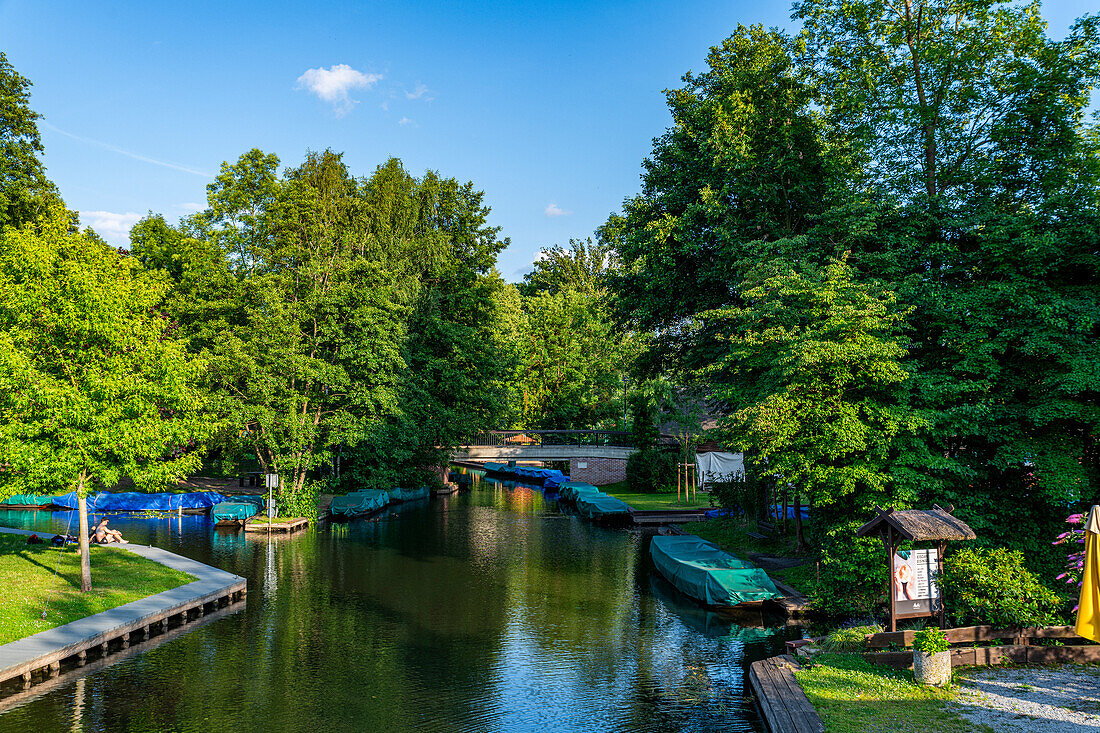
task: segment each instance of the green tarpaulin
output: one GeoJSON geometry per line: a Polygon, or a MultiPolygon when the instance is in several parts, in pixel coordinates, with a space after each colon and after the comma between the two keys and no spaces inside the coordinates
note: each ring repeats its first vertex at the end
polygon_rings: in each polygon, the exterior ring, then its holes
{"type": "Polygon", "coordinates": [[[558,489],[559,497],[568,501],[577,501],[578,497],[583,494],[597,494],[601,491],[596,487],[585,482],[571,481],[560,485],[558,489]]]}
{"type": "Polygon", "coordinates": [[[254,502],[223,502],[216,505],[211,509],[211,518],[216,522],[234,520],[243,522],[258,513],[259,506],[254,502]]]}
{"type": "Polygon", "coordinates": [[[389,495],[386,490],[364,489],[342,496],[334,497],[329,508],[330,513],[337,516],[354,516],[373,512],[384,508],[389,502],[389,495]]]}
{"type": "Polygon", "coordinates": [[[415,489],[395,488],[389,490],[389,497],[391,502],[405,502],[428,498],[430,494],[429,490],[425,487],[415,489]]]}
{"type": "Polygon", "coordinates": [[[734,606],[748,602],[757,602],[781,597],[771,580],[763,570],[726,552],[694,535],[653,536],[650,546],[650,554],[659,572],[683,593],[709,606],[734,606]]]}
{"type": "Polygon", "coordinates": [[[629,515],[630,511],[630,506],[616,498],[601,492],[595,493],[580,493],[576,499],[578,512],[584,517],[596,520],[629,515]]]}
{"type": "Polygon", "coordinates": [[[0,505],[13,505],[36,506],[48,506],[52,504],[52,498],[49,496],[39,496],[23,494],[16,494],[0,502],[0,505]]]}

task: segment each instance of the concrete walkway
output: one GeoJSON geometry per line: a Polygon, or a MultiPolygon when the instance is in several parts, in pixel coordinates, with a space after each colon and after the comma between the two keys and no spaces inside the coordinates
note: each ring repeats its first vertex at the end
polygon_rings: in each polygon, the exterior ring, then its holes
{"type": "MultiPolygon", "coordinates": [[[[236,594],[246,591],[246,580],[241,577],[155,547],[134,544],[112,545],[196,577],[195,581],[28,637],[0,646],[0,683],[21,676],[26,680],[32,671],[46,667],[56,673],[60,661],[96,647],[104,647],[111,640],[121,638],[127,641],[130,632],[141,631],[148,636],[148,627],[155,624],[167,624],[168,618],[197,609],[200,617],[206,604],[219,603],[226,599],[231,602],[236,594]]],[[[0,527],[0,532],[27,535],[43,533],[0,527]]]]}

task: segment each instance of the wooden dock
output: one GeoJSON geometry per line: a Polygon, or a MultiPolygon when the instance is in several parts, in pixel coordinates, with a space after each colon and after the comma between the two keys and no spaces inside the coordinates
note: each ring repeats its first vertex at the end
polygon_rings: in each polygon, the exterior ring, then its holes
{"type": "Polygon", "coordinates": [[[261,518],[258,522],[250,520],[244,525],[245,532],[277,533],[285,533],[287,534],[302,530],[308,527],[309,523],[307,519],[301,518],[288,522],[274,522],[270,524],[261,518]]]}
{"type": "MultiPolygon", "coordinates": [[[[125,650],[136,636],[146,640],[158,633],[167,632],[170,627],[184,625],[209,613],[242,602],[247,591],[246,579],[155,547],[128,544],[111,546],[119,551],[129,551],[194,576],[195,581],[28,637],[0,646],[0,684],[19,678],[26,689],[36,677],[48,679],[57,677],[63,664],[74,663],[78,665],[85,663],[89,655],[107,656],[112,648],[125,650]]],[[[0,528],[0,532],[29,535],[29,531],[0,528]]]]}
{"type": "Polygon", "coordinates": [[[698,509],[668,510],[639,510],[631,509],[631,516],[635,525],[642,526],[680,524],[705,520],[705,513],[710,508],[700,508],[698,509]]]}
{"type": "Polygon", "coordinates": [[[749,680],[753,695],[768,730],[772,733],[824,733],[826,727],[795,678],[793,672],[798,665],[794,658],[787,654],[751,663],[749,671],[749,680]]]}

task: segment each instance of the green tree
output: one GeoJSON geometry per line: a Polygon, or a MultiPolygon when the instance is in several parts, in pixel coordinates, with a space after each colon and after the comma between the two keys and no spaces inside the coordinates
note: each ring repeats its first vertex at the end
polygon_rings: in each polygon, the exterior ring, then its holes
{"type": "Polygon", "coordinates": [[[156,309],[166,288],[165,279],[144,273],[136,262],[84,234],[73,233],[67,213],[55,208],[48,217],[19,229],[5,228],[0,236],[0,447],[5,463],[0,479],[0,494],[76,490],[79,498],[79,524],[83,591],[91,589],[86,495],[93,487],[112,488],[125,474],[144,490],[162,489],[199,465],[201,452],[192,449],[210,433],[195,382],[203,364],[188,355],[182,343],[172,336],[170,322],[156,309]]]}
{"type": "MultiPolygon", "coordinates": [[[[904,319],[892,295],[856,282],[852,269],[842,260],[834,260],[824,268],[801,271],[784,262],[765,263],[741,287],[745,306],[701,316],[727,325],[729,351],[709,372],[714,397],[734,410],[723,422],[732,437],[762,465],[793,487],[796,508],[805,499],[819,511],[817,520],[842,519],[878,504],[907,505],[913,498],[891,492],[896,435],[916,428],[919,420],[907,409],[901,384],[908,376],[901,363],[906,353],[896,334],[904,319]]],[[[798,512],[798,545],[804,544],[798,512]]]]}
{"type": "Polygon", "coordinates": [[[608,274],[616,268],[614,252],[611,243],[601,238],[594,242],[589,238],[585,240],[570,239],[568,248],[558,245],[541,250],[531,272],[525,275],[521,289],[524,295],[529,296],[542,292],[555,294],[566,289],[588,293],[605,293],[608,274]]]}
{"type": "Polygon", "coordinates": [[[60,197],[55,187],[45,176],[45,171],[39,156],[44,150],[38,128],[39,114],[29,108],[31,82],[16,71],[4,53],[0,51],[0,229],[6,226],[20,227],[44,215],[53,207],[60,206],[60,197]]]}

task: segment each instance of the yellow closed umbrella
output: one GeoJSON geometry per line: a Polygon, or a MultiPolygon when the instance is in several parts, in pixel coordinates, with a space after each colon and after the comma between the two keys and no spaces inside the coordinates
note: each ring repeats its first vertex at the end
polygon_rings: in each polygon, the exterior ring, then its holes
{"type": "Polygon", "coordinates": [[[1085,527],[1085,554],[1082,572],[1082,581],[1076,628],[1076,633],[1080,636],[1100,643],[1100,506],[1092,506],[1085,527]]]}

